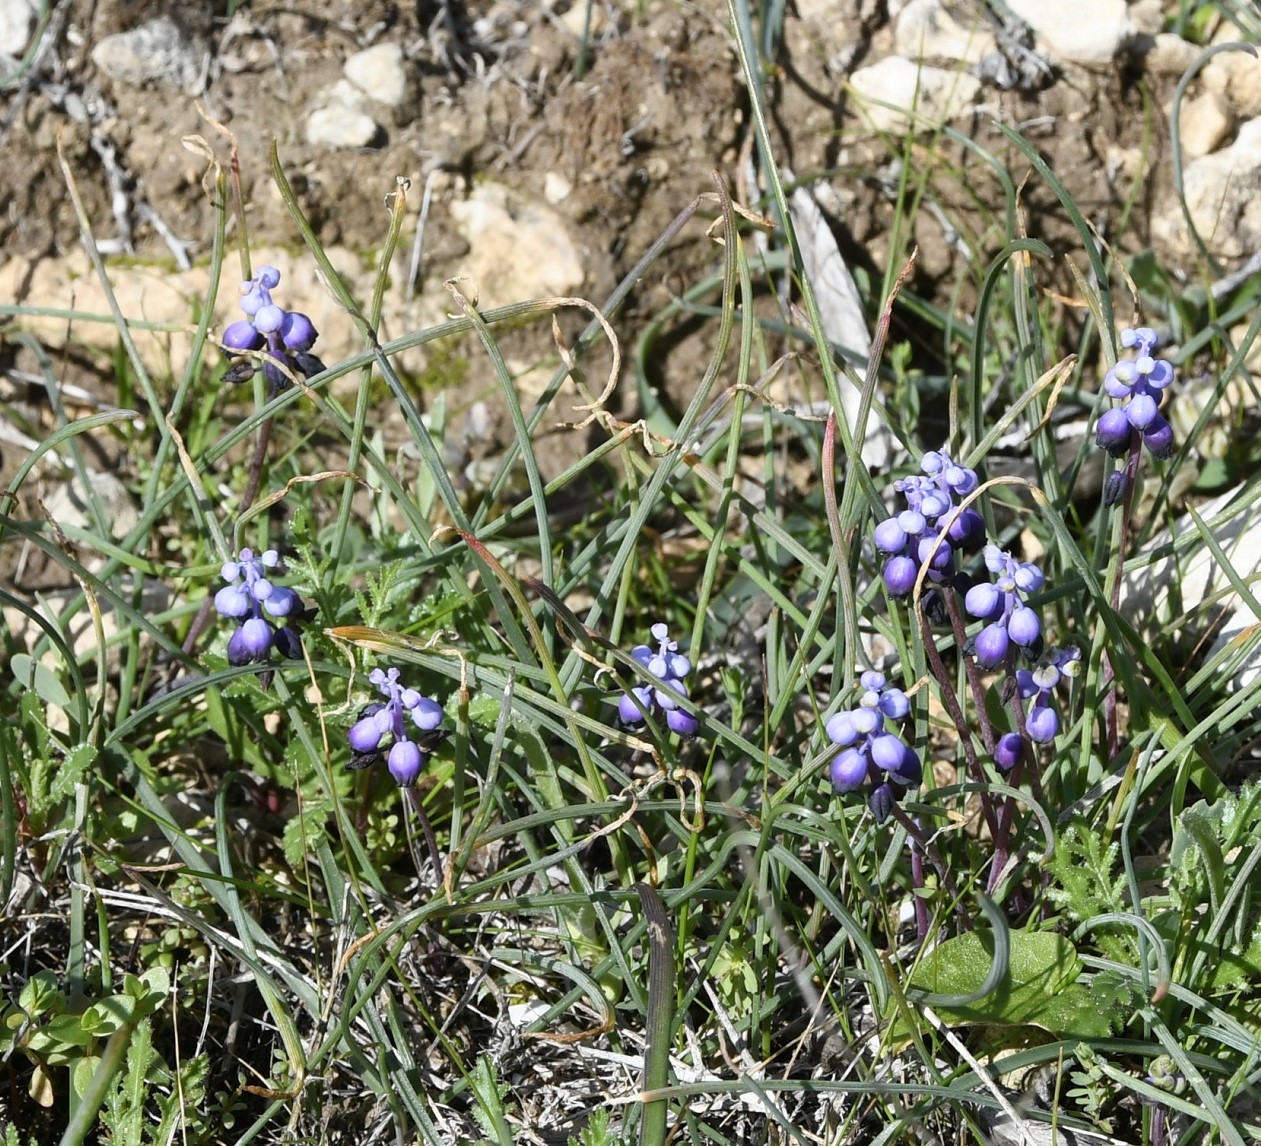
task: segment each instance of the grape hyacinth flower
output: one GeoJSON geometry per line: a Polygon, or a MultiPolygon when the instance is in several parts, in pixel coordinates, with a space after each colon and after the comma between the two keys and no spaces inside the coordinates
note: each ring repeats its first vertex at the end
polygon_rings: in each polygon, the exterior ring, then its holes
{"type": "Polygon", "coordinates": [[[984,522],[972,508],[959,509],[955,501],[976,489],[979,480],[974,470],[958,465],[945,451],[929,451],[921,459],[922,474],[895,481],[894,487],[905,499],[908,508],[876,525],[874,536],[875,546],[886,557],[883,574],[885,584],[892,597],[907,597],[913,590],[920,566],[925,560],[930,562],[928,577],[938,583],[949,581],[954,572],[953,550],[975,548],[984,539],[984,522]]]}
{"type": "MultiPolygon", "coordinates": [[[[1102,412],[1096,424],[1096,444],[1115,458],[1127,455],[1138,434],[1152,457],[1163,460],[1172,456],[1175,446],[1172,428],[1159,411],[1175,373],[1172,363],[1154,356],[1159,340],[1155,331],[1147,327],[1122,329],[1120,338],[1123,347],[1135,350],[1135,358],[1118,361],[1106,374],[1103,385],[1107,394],[1123,404],[1102,412]]],[[[1116,504],[1125,494],[1132,471],[1111,474],[1105,488],[1105,505],[1116,504]]]]}
{"type": "MultiPolygon", "coordinates": [[[[669,729],[686,737],[694,736],[699,727],[699,721],[680,707],[676,698],[666,689],[654,684],[633,687],[631,692],[622,696],[618,704],[619,717],[625,724],[636,725],[644,723],[645,713],[661,712],[669,729]]],[[[630,654],[656,681],[677,693],[687,696],[689,691],[686,679],[692,667],[687,657],[679,653],[677,643],[669,639],[667,625],[658,622],[651,627],[651,635],[658,644],[657,652],[647,645],[637,645],[630,654]]]]}
{"type": "Polygon", "coordinates": [[[837,794],[846,794],[870,783],[869,805],[877,821],[884,822],[901,793],[922,780],[922,767],[918,755],[895,731],[890,731],[885,721],[902,721],[910,713],[910,702],[903,690],[890,686],[883,673],[868,670],[859,677],[863,692],[855,709],[837,711],[826,723],[825,730],[830,741],[843,749],[831,762],[828,775],[837,794]]]}
{"type": "MultiPolygon", "coordinates": [[[[229,324],[223,335],[223,345],[230,353],[266,350],[263,360],[263,373],[273,393],[288,387],[290,379],[278,364],[282,363],[292,372],[307,378],[326,369],[323,362],[310,352],[318,336],[310,318],[301,312],[284,310],[273,302],[271,292],[279,283],[281,276],[277,267],[263,266],[254,279],[241,283],[241,308],[248,317],[229,324]]],[[[253,376],[257,365],[252,358],[241,358],[225,373],[225,380],[236,383],[243,382],[253,376]]]]}
{"type": "Polygon", "coordinates": [[[1075,677],[1080,667],[1080,650],[1074,646],[1063,649],[1052,649],[1038,666],[1031,670],[1019,670],[1016,675],[1020,696],[1033,702],[1026,714],[1026,730],[1033,743],[1046,744],[1054,740],[1060,729],[1059,715],[1053,704],[1054,690],[1064,681],[1075,677]]]}
{"type": "Polygon", "coordinates": [[[274,624],[297,618],[301,611],[301,600],[293,589],[273,584],[267,573],[279,571],[280,559],[276,550],[268,550],[257,556],[251,548],[242,548],[234,561],[225,562],[221,570],[222,579],[228,583],[215,594],[214,605],[220,615],[240,623],[227,643],[227,659],[234,666],[265,662],[273,648],[290,659],[301,657],[301,646],[296,630],[287,623],[274,624]]]}
{"type": "Polygon", "coordinates": [[[981,668],[992,670],[1003,664],[1011,647],[1018,647],[1028,655],[1036,656],[1041,648],[1041,623],[1038,614],[1024,603],[1023,595],[1038,591],[1046,581],[1042,572],[1035,564],[1017,561],[1008,553],[991,544],[984,547],[985,566],[996,579],[992,582],[980,582],[969,589],[965,597],[965,608],[970,615],[988,623],[967,646],[981,668]]]}
{"type": "Polygon", "coordinates": [[[415,785],[430,753],[440,745],[447,735],[438,728],[443,718],[443,709],[434,701],[413,689],[401,687],[399,669],[392,667],[387,671],[377,668],[370,673],[369,680],[388,699],[367,705],[347,734],[353,755],[348,767],[355,769],[364,768],[385,757],[389,771],[400,788],[410,788],[415,785]],[[416,732],[408,727],[406,714],[410,714],[416,732]]]}

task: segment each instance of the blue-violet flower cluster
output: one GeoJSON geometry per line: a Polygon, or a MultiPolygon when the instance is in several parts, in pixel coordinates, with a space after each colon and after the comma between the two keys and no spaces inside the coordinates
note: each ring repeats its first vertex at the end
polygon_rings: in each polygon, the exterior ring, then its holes
{"type": "MultiPolygon", "coordinates": [[[[1060,729],[1060,716],[1054,705],[1054,691],[1063,682],[1076,676],[1080,667],[1080,651],[1076,646],[1051,649],[1033,670],[1017,670],[1016,684],[1022,699],[1033,701],[1025,714],[1025,727],[1029,740],[1036,744],[1047,744],[1053,741],[1060,729]]],[[[1025,741],[1019,734],[1012,732],[1000,737],[995,747],[995,761],[1004,772],[1011,771],[1024,757],[1025,741]]]]}
{"type": "Polygon", "coordinates": [[[877,549],[886,556],[883,579],[891,595],[904,598],[913,590],[920,566],[926,560],[930,561],[929,578],[938,582],[948,581],[954,572],[953,554],[955,548],[975,548],[984,538],[984,520],[971,508],[959,509],[956,501],[977,489],[978,477],[975,471],[957,464],[943,450],[924,453],[921,463],[923,474],[898,480],[893,487],[906,499],[907,509],[877,524],[873,535],[877,549]]]}
{"type": "Polygon", "coordinates": [[[409,788],[415,785],[430,753],[446,738],[438,729],[443,717],[443,710],[437,702],[412,689],[401,687],[399,669],[391,667],[388,672],[378,668],[370,672],[369,679],[387,699],[384,703],[374,702],[363,709],[358,720],[349,730],[348,739],[354,754],[349,767],[363,769],[385,756],[390,773],[400,787],[409,788]],[[419,734],[415,734],[408,726],[405,714],[410,714],[411,722],[419,734]]]}
{"type": "MultiPolygon", "coordinates": [[[[248,317],[229,324],[223,334],[223,345],[230,352],[258,351],[267,348],[263,359],[263,372],[272,392],[288,388],[289,378],[279,364],[283,364],[292,372],[307,378],[326,369],[321,360],[310,352],[318,336],[310,318],[301,312],[285,310],[273,302],[271,291],[278,286],[281,276],[277,267],[263,266],[256,277],[241,284],[241,308],[248,317]]],[[[241,358],[225,373],[225,381],[244,382],[254,375],[256,365],[253,359],[241,358]]]]}
{"type": "Polygon", "coordinates": [[[228,641],[227,654],[229,663],[234,666],[265,662],[274,647],[285,657],[296,658],[302,655],[297,631],[287,623],[276,625],[274,620],[284,621],[301,613],[301,600],[295,590],[273,584],[267,573],[278,571],[281,559],[275,550],[268,550],[256,556],[251,548],[242,548],[235,561],[226,562],[221,569],[222,579],[228,583],[215,594],[214,605],[219,615],[238,621],[238,627],[228,641]]]}
{"type": "Polygon", "coordinates": [[[1135,349],[1135,358],[1118,361],[1108,372],[1104,380],[1104,389],[1109,396],[1124,403],[1101,414],[1096,426],[1096,443],[1116,458],[1128,452],[1135,432],[1141,434],[1143,443],[1154,457],[1165,460],[1174,453],[1174,438],[1172,429],[1159,410],[1168,388],[1174,379],[1174,368],[1168,361],[1154,357],[1159,340],[1155,331],[1147,327],[1123,329],[1121,333],[1122,346],[1135,349]]]}
{"type": "Polygon", "coordinates": [[[1023,595],[1040,590],[1045,580],[1043,572],[1034,564],[1016,560],[1008,553],[991,544],[984,548],[984,564],[994,577],[994,582],[978,582],[967,591],[964,604],[969,614],[988,623],[968,645],[980,668],[994,669],[1003,664],[1012,645],[1035,657],[1041,649],[1041,623],[1037,612],[1024,604],[1023,595]]]}
{"type": "Polygon", "coordinates": [[[885,721],[902,721],[910,713],[910,702],[903,690],[890,686],[882,673],[868,670],[859,677],[863,692],[855,709],[837,711],[827,722],[825,729],[830,741],[843,749],[831,762],[829,773],[832,786],[838,794],[849,793],[870,782],[869,805],[878,822],[883,822],[902,792],[923,779],[920,758],[898,733],[889,729],[885,721]]]}
{"type": "MultiPolygon", "coordinates": [[[[685,736],[694,736],[699,726],[699,721],[681,708],[673,695],[664,688],[654,685],[634,686],[629,694],[622,695],[618,705],[619,716],[623,722],[633,725],[644,723],[644,712],[663,712],[668,729],[685,736]]],[[[691,671],[691,664],[688,658],[678,652],[678,643],[669,639],[667,625],[658,622],[651,627],[651,635],[658,644],[657,652],[645,644],[632,648],[631,655],[657,682],[686,697],[689,691],[685,678],[691,671]]]]}

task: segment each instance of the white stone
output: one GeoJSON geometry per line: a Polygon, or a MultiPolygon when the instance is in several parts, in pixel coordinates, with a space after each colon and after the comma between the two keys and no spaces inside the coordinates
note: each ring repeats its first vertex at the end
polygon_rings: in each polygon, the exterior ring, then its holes
{"type": "Polygon", "coordinates": [[[1233,126],[1233,118],[1224,98],[1210,91],[1192,99],[1183,102],[1179,117],[1180,139],[1184,157],[1191,160],[1205,156],[1216,150],[1227,138],[1233,126]]]}
{"type": "Polygon", "coordinates": [[[201,76],[203,53],[192,45],[173,21],[163,16],[148,21],[129,31],[105,37],[92,50],[92,62],[115,81],[138,86],[152,81],[183,89],[193,88],[201,76]]]}
{"type": "Polygon", "coordinates": [[[312,145],[338,149],[361,149],[370,147],[379,142],[383,133],[381,127],[366,113],[340,103],[332,103],[327,106],[314,109],[308,116],[306,128],[306,138],[312,145]]]}
{"type": "MultiPolygon", "coordinates": [[[[1219,258],[1235,258],[1254,252],[1261,244],[1261,118],[1255,118],[1242,125],[1232,146],[1193,161],[1184,170],[1184,193],[1188,209],[1197,230],[1210,251],[1219,258]]],[[[1186,257],[1195,251],[1194,243],[1187,231],[1180,207],[1174,203],[1152,222],[1156,237],[1186,257]]]]}
{"type": "Polygon", "coordinates": [[[1143,65],[1149,73],[1171,77],[1180,77],[1191,63],[1200,50],[1192,43],[1173,33],[1159,33],[1151,37],[1150,44],[1142,57],[1143,65]]]}
{"type": "Polygon", "coordinates": [[[960,72],[916,64],[899,56],[889,56],[874,65],[855,71],[849,80],[854,93],[863,106],[863,111],[872,128],[878,131],[901,132],[911,122],[917,131],[931,131],[968,111],[980,90],[980,83],[976,78],[960,72]]]}
{"type": "Polygon", "coordinates": [[[543,193],[546,200],[554,205],[564,201],[572,192],[572,185],[569,179],[559,172],[549,170],[544,177],[543,193]]]}
{"type": "Polygon", "coordinates": [[[408,77],[402,46],[397,43],[388,42],[378,44],[350,56],[344,64],[344,73],[347,79],[373,100],[388,107],[396,108],[402,105],[408,94],[408,77]]]}
{"type": "Polygon", "coordinates": [[[1215,56],[1205,65],[1200,75],[1206,90],[1221,95],[1238,117],[1245,119],[1261,116],[1261,61],[1242,51],[1224,51],[1215,56]]]}
{"type": "Polygon", "coordinates": [[[38,0],[0,0],[0,54],[12,57],[21,57],[28,47],[35,28],[39,10],[38,0]]]}
{"type": "Polygon", "coordinates": [[[895,31],[895,51],[908,59],[941,59],[972,64],[978,63],[985,54],[996,47],[994,36],[980,21],[980,7],[976,9],[977,19],[972,26],[964,26],[957,21],[939,0],[913,0],[898,14],[895,31]]]}
{"type": "Polygon", "coordinates": [[[552,207],[496,183],[479,183],[468,199],[451,204],[453,219],[470,246],[463,271],[475,282],[480,306],[495,306],[546,296],[574,294],[585,278],[584,263],[563,219],[552,207]]]}
{"type": "Polygon", "coordinates": [[[1134,0],[1129,7],[1129,17],[1137,33],[1148,36],[1153,36],[1160,34],[1165,22],[1164,6],[1161,0],[1134,0]]]}
{"type": "Polygon", "coordinates": [[[1053,4],[1043,0],[1008,0],[1008,7],[1034,30],[1040,47],[1055,62],[1067,62],[1083,64],[1109,64],[1135,33],[1125,0],[1057,0],[1053,4]]]}

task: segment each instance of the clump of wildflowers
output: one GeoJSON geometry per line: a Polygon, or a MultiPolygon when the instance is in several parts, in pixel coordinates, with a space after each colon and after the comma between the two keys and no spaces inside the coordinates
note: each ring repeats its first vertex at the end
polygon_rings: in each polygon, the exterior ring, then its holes
{"type": "Polygon", "coordinates": [[[627,724],[636,725],[644,722],[646,712],[663,712],[668,728],[686,737],[694,736],[699,726],[699,721],[681,708],[672,692],[688,696],[689,690],[686,678],[692,667],[688,658],[678,652],[678,643],[669,639],[668,628],[663,622],[652,625],[650,633],[659,646],[655,652],[649,645],[638,645],[632,649],[631,656],[659,683],[634,687],[618,701],[619,718],[627,724]]]}
{"type": "Polygon", "coordinates": [[[273,647],[287,658],[301,657],[301,647],[297,632],[287,621],[301,613],[301,600],[293,589],[273,584],[267,573],[279,571],[280,559],[276,550],[268,550],[257,556],[251,548],[243,548],[234,561],[225,562],[220,573],[226,584],[215,594],[214,605],[219,615],[239,622],[228,642],[226,655],[232,666],[266,662],[273,647]]]}
{"type": "Polygon", "coordinates": [[[885,721],[902,721],[910,713],[910,702],[903,690],[890,686],[883,673],[868,670],[859,678],[863,691],[855,708],[838,711],[827,722],[825,729],[829,739],[843,750],[830,762],[829,777],[837,794],[845,794],[870,784],[869,805],[878,822],[884,822],[901,793],[922,780],[922,766],[917,754],[896,731],[891,731],[885,721]]]}
{"type": "Polygon", "coordinates": [[[984,522],[972,508],[959,509],[956,501],[977,489],[978,477],[975,471],[957,464],[943,451],[929,451],[921,459],[922,474],[898,480],[893,487],[906,499],[907,509],[877,524],[874,535],[875,546],[886,558],[882,576],[889,593],[895,597],[906,597],[913,590],[920,566],[926,560],[930,561],[928,577],[935,582],[947,582],[954,574],[953,555],[956,548],[974,548],[984,537],[984,522]]]}
{"type": "MultiPolygon", "coordinates": [[[[261,267],[256,277],[241,284],[241,308],[248,317],[229,324],[223,335],[223,345],[230,352],[258,351],[266,347],[262,365],[264,376],[273,392],[287,388],[290,380],[279,364],[304,377],[322,372],[326,366],[311,350],[319,334],[310,319],[301,312],[285,310],[273,302],[271,292],[279,283],[281,274],[274,266],[261,267]]],[[[225,379],[231,382],[244,382],[254,375],[256,364],[252,358],[240,358],[227,372],[225,379]]]]}
{"type": "Polygon", "coordinates": [[[377,668],[370,673],[369,680],[387,698],[385,702],[372,702],[363,709],[358,720],[349,730],[348,738],[353,754],[349,767],[356,769],[367,767],[385,756],[390,774],[401,788],[413,787],[425,765],[429,754],[446,736],[437,731],[444,712],[438,703],[413,689],[401,687],[399,669],[391,667],[388,671],[377,668]],[[408,727],[407,713],[419,735],[408,727]]]}
{"type": "MultiPolygon", "coordinates": [[[[1125,456],[1138,436],[1154,458],[1166,459],[1173,455],[1175,445],[1172,427],[1159,411],[1168,388],[1174,379],[1174,369],[1170,362],[1154,357],[1159,341],[1156,331],[1147,327],[1122,329],[1121,342],[1124,348],[1135,350],[1135,358],[1118,361],[1105,375],[1104,388],[1107,394],[1123,403],[1102,413],[1096,425],[1096,443],[1114,457],[1125,456]]],[[[1108,504],[1114,504],[1123,494],[1128,483],[1126,477],[1113,474],[1107,489],[1108,504]]]]}
{"type": "Polygon", "coordinates": [[[968,645],[980,668],[994,669],[1003,664],[1011,647],[1018,647],[1028,655],[1036,656],[1041,648],[1041,623],[1037,612],[1024,603],[1024,595],[1038,591],[1046,581],[1043,573],[1035,564],[1019,561],[994,545],[986,545],[983,560],[995,581],[974,584],[965,595],[965,607],[970,616],[989,622],[968,645]]]}

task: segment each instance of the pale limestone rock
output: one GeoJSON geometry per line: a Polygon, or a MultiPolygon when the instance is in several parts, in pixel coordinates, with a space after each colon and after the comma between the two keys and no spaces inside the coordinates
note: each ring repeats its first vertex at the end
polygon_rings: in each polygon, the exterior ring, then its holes
{"type": "Polygon", "coordinates": [[[912,60],[937,59],[975,64],[987,53],[996,49],[995,38],[980,19],[980,8],[977,9],[977,20],[970,25],[963,25],[955,19],[939,0],[911,0],[898,15],[895,30],[895,49],[897,54],[912,60]]]}
{"type": "Polygon", "coordinates": [[[561,216],[549,206],[499,184],[483,183],[465,200],[452,204],[452,213],[456,226],[471,246],[463,271],[475,282],[480,306],[496,306],[544,296],[572,294],[580,287],[585,276],[584,264],[561,216]]]}
{"type": "Polygon", "coordinates": [[[1233,119],[1226,101],[1216,93],[1209,91],[1193,99],[1184,101],[1179,115],[1180,137],[1184,158],[1190,160],[1197,159],[1213,152],[1227,139],[1233,127],[1233,119]]]}
{"type": "MultiPolygon", "coordinates": [[[[1205,156],[1189,164],[1184,173],[1184,191],[1189,212],[1197,230],[1210,251],[1219,258],[1236,258],[1256,251],[1261,245],[1261,117],[1244,123],[1230,147],[1205,156]]],[[[1186,228],[1180,208],[1175,203],[1153,221],[1153,234],[1185,258],[1195,251],[1194,243],[1186,228]]]]}
{"type": "Polygon", "coordinates": [[[1039,47],[1054,61],[1094,65],[1110,63],[1135,32],[1125,0],[1057,0],[1053,4],[1043,0],[1008,0],[1008,6],[1035,31],[1039,47]]]}
{"type": "Polygon", "coordinates": [[[347,79],[375,102],[393,108],[401,107],[408,95],[409,79],[402,46],[397,43],[389,42],[378,44],[352,55],[346,60],[343,70],[347,79]]]}
{"type": "Polygon", "coordinates": [[[931,131],[968,112],[980,91],[980,82],[974,77],[958,71],[919,65],[899,56],[889,56],[873,65],[855,71],[850,79],[851,86],[862,107],[864,118],[877,131],[902,132],[911,123],[917,131],[931,131]]]}
{"type": "Polygon", "coordinates": [[[181,29],[169,17],[161,16],[146,22],[128,31],[104,37],[92,50],[92,62],[115,81],[135,86],[156,82],[180,89],[191,89],[197,84],[202,72],[203,52],[189,42],[181,29]]]}
{"type": "Polygon", "coordinates": [[[364,149],[379,145],[384,135],[379,124],[363,111],[336,102],[324,107],[316,108],[309,113],[306,126],[306,138],[311,145],[336,149],[364,149]]]}
{"type": "Polygon", "coordinates": [[[1200,73],[1200,77],[1206,90],[1221,96],[1239,118],[1250,119],[1261,115],[1261,60],[1241,51],[1224,51],[1209,60],[1200,73]]]}
{"type": "Polygon", "coordinates": [[[1196,45],[1173,33],[1159,33],[1151,37],[1149,45],[1142,56],[1144,66],[1149,73],[1169,77],[1180,77],[1192,63],[1199,51],[1196,45]]]}
{"type": "Polygon", "coordinates": [[[39,0],[0,0],[0,54],[18,58],[24,54],[30,43],[31,37],[34,32],[39,11],[39,0]]]}

